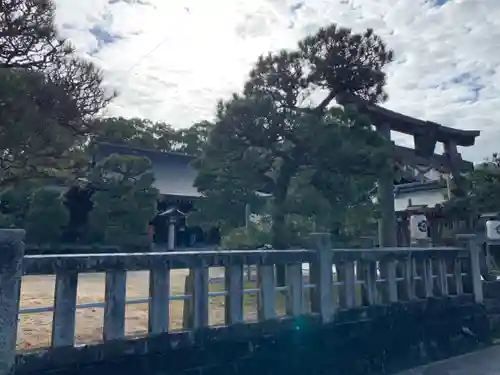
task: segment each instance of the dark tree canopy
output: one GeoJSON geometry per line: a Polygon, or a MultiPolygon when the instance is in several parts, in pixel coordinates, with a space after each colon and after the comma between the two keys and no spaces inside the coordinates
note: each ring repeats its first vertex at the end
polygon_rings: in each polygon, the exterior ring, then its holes
{"type": "Polygon", "coordinates": [[[495,153],[489,158],[476,166],[473,172],[466,176],[466,182],[468,186],[467,192],[464,196],[454,197],[449,201],[444,204],[444,211],[449,216],[465,218],[472,216],[477,216],[486,213],[500,212],[500,158],[499,154],[495,153]]]}
{"type": "Polygon", "coordinates": [[[263,94],[270,97],[279,104],[281,108],[290,109],[304,108],[311,109],[321,112],[334,100],[337,95],[349,93],[371,102],[381,102],[387,100],[387,95],[384,91],[386,76],[383,70],[385,66],[393,60],[393,52],[387,48],[383,40],[370,29],[361,34],[352,33],[349,29],[341,28],[334,24],[300,41],[296,51],[282,51],[278,53],[270,53],[266,56],[261,56],[252,70],[244,91],[248,95],[263,94]],[[311,95],[319,90],[325,93],[324,98],[319,104],[313,105],[310,101],[311,95]]]}
{"type": "Polygon", "coordinates": [[[472,197],[472,203],[477,208],[480,213],[493,212],[500,212],[500,158],[499,154],[495,153],[488,160],[476,167],[475,171],[471,173],[469,177],[471,193],[468,195],[472,197]]]}
{"type": "Polygon", "coordinates": [[[200,173],[196,182],[198,188],[216,205],[227,205],[223,196],[230,196],[232,200],[239,199],[243,203],[256,191],[264,191],[272,194],[273,246],[278,249],[286,245],[286,217],[291,197],[302,195],[294,186],[297,176],[308,176],[310,185],[328,201],[331,210],[336,210],[340,217],[353,207],[371,205],[369,192],[373,190],[377,174],[390,166],[387,162],[388,145],[382,140],[368,120],[347,108],[330,108],[337,94],[349,93],[375,103],[387,99],[383,89],[385,82],[384,66],[392,60],[392,53],[371,29],[360,35],[333,25],[299,42],[297,50],[272,53],[260,57],[251,72],[242,95],[238,95],[218,105],[216,122],[198,165],[200,173]],[[319,93],[324,95],[318,104],[311,99],[319,93]]]}
{"type": "Polygon", "coordinates": [[[121,117],[108,117],[110,118],[99,119],[95,121],[99,130],[96,140],[127,145],[133,147],[153,149],[160,151],[171,151],[176,143],[176,132],[170,125],[145,119],[137,118],[128,119],[121,117]]]}
{"type": "Polygon", "coordinates": [[[142,157],[119,155],[114,154],[100,161],[91,172],[90,179],[96,191],[92,196],[93,208],[90,213],[87,237],[87,241],[126,246],[145,246],[149,245],[148,224],[156,213],[157,200],[159,192],[153,186],[154,180],[150,160],[142,157]]]}
{"type": "Polygon", "coordinates": [[[385,79],[384,67],[393,60],[393,52],[387,48],[382,39],[371,28],[360,34],[352,33],[350,29],[342,28],[334,24],[326,28],[321,29],[314,35],[308,37],[299,43],[299,48],[303,57],[308,61],[308,72],[307,83],[329,90],[329,94],[319,107],[324,108],[337,94],[349,93],[368,101],[375,102],[385,101],[388,97],[384,91],[385,79]]]}
{"type": "Polygon", "coordinates": [[[179,129],[177,132],[177,152],[184,153],[190,155],[200,155],[202,152],[204,147],[207,142],[209,133],[213,127],[212,123],[208,121],[203,121],[192,124],[193,125],[186,129],[179,129]]]}
{"type": "Polygon", "coordinates": [[[102,85],[102,76],[100,71],[92,64],[77,57],[68,43],[58,36],[54,24],[54,6],[51,0],[7,0],[0,2],[0,102],[0,117],[3,121],[0,126],[1,148],[0,162],[2,169],[0,176],[0,186],[13,185],[24,179],[55,177],[68,177],[79,162],[81,147],[95,131],[92,120],[108,103],[114,95],[108,95],[102,85]]]}
{"type": "MultiPolygon", "coordinates": [[[[0,3],[0,68],[14,68],[43,73],[48,81],[58,85],[74,102],[74,117],[78,117],[83,120],[87,120],[95,115],[108,103],[112,96],[106,94],[102,86],[102,77],[100,71],[92,64],[75,56],[72,46],[57,34],[54,23],[54,5],[52,0],[5,0],[0,3]]],[[[67,126],[81,134],[83,123],[77,125],[73,118],[61,118],[61,123],[68,121],[67,126]]]]}
{"type": "Polygon", "coordinates": [[[66,95],[60,85],[49,81],[43,74],[19,69],[1,69],[0,74],[0,116],[3,120],[0,129],[0,147],[2,151],[0,155],[0,186],[15,184],[25,179],[31,179],[64,176],[64,170],[72,169],[80,161],[78,147],[85,139],[74,132],[72,128],[65,125],[73,121],[80,121],[75,101],[66,95]]]}
{"type": "Polygon", "coordinates": [[[273,200],[273,224],[278,236],[284,236],[286,215],[299,212],[306,213],[311,208],[310,214],[318,216],[324,213],[311,201],[297,206],[298,201],[304,200],[304,194],[319,202],[326,198],[328,209],[334,213],[340,224],[345,213],[356,207],[371,206],[370,193],[373,189],[377,175],[387,167],[388,148],[384,141],[371,127],[369,122],[362,116],[351,115],[340,109],[332,109],[320,117],[305,113],[288,114],[283,122],[283,114],[274,105],[274,100],[236,97],[231,101],[220,105],[218,118],[202,156],[197,163],[199,173],[196,183],[207,199],[201,203],[200,211],[209,211],[213,215],[220,215],[220,220],[227,219],[228,212],[235,216],[233,223],[244,221],[244,204],[261,205],[262,198],[255,198],[255,192],[271,193],[273,200]],[[302,185],[298,190],[293,181],[301,175],[302,185]],[[315,190],[316,194],[304,192],[306,186],[315,190]]]}
{"type": "Polygon", "coordinates": [[[190,155],[199,155],[205,143],[212,124],[207,121],[196,123],[186,129],[175,129],[170,125],[163,122],[156,122],[146,119],[137,118],[109,117],[95,120],[95,125],[99,130],[96,140],[148,149],[152,149],[165,152],[173,152],[182,153],[190,155]]]}
{"type": "Polygon", "coordinates": [[[1,0],[0,5],[0,68],[17,68],[45,70],[53,64],[57,64],[61,57],[70,54],[72,50],[65,40],[58,36],[54,27],[54,6],[51,0],[1,0]]]}
{"type": "Polygon", "coordinates": [[[60,192],[47,189],[39,189],[33,193],[31,205],[26,218],[25,227],[27,235],[26,238],[29,243],[44,244],[53,244],[61,241],[64,228],[68,225],[69,213],[62,200],[60,192]]]}

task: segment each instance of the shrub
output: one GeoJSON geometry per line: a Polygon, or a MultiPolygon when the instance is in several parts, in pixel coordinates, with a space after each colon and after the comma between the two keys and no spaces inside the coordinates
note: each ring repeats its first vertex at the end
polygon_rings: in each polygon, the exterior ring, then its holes
{"type": "Polygon", "coordinates": [[[48,244],[61,241],[62,231],[67,224],[69,219],[69,213],[63,203],[60,192],[48,189],[39,189],[33,193],[30,207],[27,214],[25,225],[27,243],[48,244]]]}

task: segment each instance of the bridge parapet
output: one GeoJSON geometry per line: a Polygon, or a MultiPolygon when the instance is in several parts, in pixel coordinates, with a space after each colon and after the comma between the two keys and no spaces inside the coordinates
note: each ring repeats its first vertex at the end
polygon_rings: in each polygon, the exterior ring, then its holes
{"type": "MultiPolygon", "coordinates": [[[[384,315],[388,316],[409,306],[430,306],[427,302],[446,301],[447,306],[479,305],[483,302],[478,250],[473,246],[461,248],[414,248],[332,249],[327,235],[316,234],[315,248],[292,250],[261,250],[191,251],[156,253],[44,255],[23,255],[22,232],[0,230],[0,375],[15,371],[19,375],[60,368],[81,369],[101,361],[161,352],[168,356],[180,348],[206,346],[210,343],[224,343],[225,352],[245,340],[252,342],[252,337],[289,334],[305,326],[307,330],[384,315]],[[16,351],[15,341],[19,311],[21,275],[56,275],[51,347],[29,352],[16,351]],[[102,342],[84,347],[75,345],[75,315],[79,274],[105,272],[106,277],[102,342]],[[150,272],[148,337],[125,338],[126,282],[127,272],[145,270],[150,272]],[[185,303],[185,332],[173,332],[169,326],[170,294],[170,272],[177,269],[189,269],[187,295],[183,296],[185,303]],[[209,327],[210,299],[214,294],[225,297],[225,327],[209,327]],[[245,323],[244,300],[247,292],[257,293],[258,323],[245,323]],[[223,268],[224,291],[210,292],[209,268],[223,268]],[[243,270],[248,266],[257,267],[257,282],[254,289],[248,291],[243,270]],[[275,266],[279,264],[287,264],[287,283],[286,287],[276,287],[275,266]],[[278,294],[285,299],[285,316],[277,317],[276,300],[278,294]]],[[[237,354],[246,360],[254,350],[247,345],[245,354],[237,354]]],[[[192,365],[196,368],[206,368],[206,363],[192,365]]],[[[227,360],[233,367],[237,361],[232,357],[227,360]]]]}

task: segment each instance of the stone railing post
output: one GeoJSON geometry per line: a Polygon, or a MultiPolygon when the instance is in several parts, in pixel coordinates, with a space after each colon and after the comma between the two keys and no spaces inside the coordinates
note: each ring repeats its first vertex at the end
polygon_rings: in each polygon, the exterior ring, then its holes
{"type": "Polygon", "coordinates": [[[16,351],[16,344],[17,330],[22,272],[22,261],[24,254],[24,244],[23,242],[25,231],[21,229],[0,229],[0,375],[12,374],[16,351]]]}
{"type": "Polygon", "coordinates": [[[474,234],[462,234],[456,236],[457,240],[465,244],[469,250],[470,258],[470,277],[472,285],[472,290],[474,297],[475,303],[483,303],[484,299],[483,290],[482,269],[481,264],[481,254],[482,250],[480,246],[476,243],[474,234]]]}
{"type": "Polygon", "coordinates": [[[191,298],[183,300],[183,321],[182,325],[184,330],[191,330],[194,325],[194,313],[192,297],[193,296],[194,292],[194,273],[192,269],[189,269],[189,273],[186,275],[184,283],[184,295],[191,296],[191,298]]]}
{"type": "Polygon", "coordinates": [[[332,266],[333,254],[331,241],[331,237],[329,233],[312,233],[311,236],[314,240],[316,252],[316,260],[311,264],[310,271],[310,278],[315,286],[314,290],[311,294],[311,308],[312,312],[320,314],[324,322],[330,322],[335,312],[335,307],[333,297],[333,275],[332,266]]]}
{"type": "Polygon", "coordinates": [[[469,242],[469,246],[471,266],[471,274],[474,299],[476,303],[483,303],[484,299],[483,292],[483,283],[481,274],[481,263],[480,259],[481,253],[481,248],[472,238],[469,242]]]}

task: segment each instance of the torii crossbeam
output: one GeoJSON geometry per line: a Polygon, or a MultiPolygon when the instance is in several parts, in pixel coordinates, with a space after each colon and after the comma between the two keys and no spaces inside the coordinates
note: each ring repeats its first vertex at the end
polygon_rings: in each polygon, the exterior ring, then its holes
{"type": "MultiPolygon", "coordinates": [[[[455,129],[432,122],[422,120],[389,110],[358,98],[352,95],[341,95],[336,98],[337,103],[344,106],[351,105],[355,107],[359,113],[367,115],[383,137],[390,140],[391,136],[390,131],[395,131],[413,136],[415,149],[395,145],[394,161],[413,166],[426,166],[444,172],[450,173],[455,181],[458,194],[463,193],[463,187],[460,183],[461,173],[473,170],[473,164],[463,160],[456,146],[462,146],[466,147],[474,145],[476,139],[481,133],[476,130],[465,130],[455,129]],[[436,154],[435,149],[438,142],[443,143],[444,154],[436,154]]],[[[393,247],[397,246],[396,233],[396,220],[394,208],[393,187],[394,176],[386,175],[379,178],[378,197],[381,208],[381,217],[379,232],[379,243],[381,247],[393,247]]]]}

